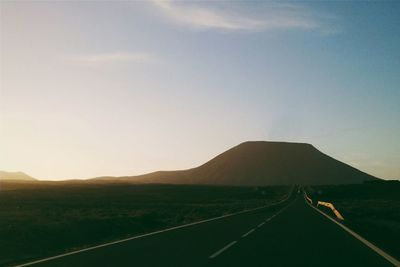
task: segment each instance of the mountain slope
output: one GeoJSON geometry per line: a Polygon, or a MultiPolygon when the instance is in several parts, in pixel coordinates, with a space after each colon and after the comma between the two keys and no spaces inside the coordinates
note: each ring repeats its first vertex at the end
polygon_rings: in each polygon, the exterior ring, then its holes
{"type": "MultiPolygon", "coordinates": [[[[297,143],[269,142],[259,141],[257,142],[245,142],[219,155],[205,164],[193,169],[178,171],[162,171],[138,176],[114,178],[119,180],[152,183],[197,184],[228,185],[270,185],[293,184],[336,184],[361,183],[366,180],[377,179],[348,165],[334,159],[322,153],[310,144],[297,143]]],[[[105,177],[101,179],[113,180],[112,177],[105,177]]]]}
{"type": "Polygon", "coordinates": [[[30,181],[36,181],[36,179],[22,172],[12,172],[0,171],[0,180],[13,180],[30,181]]]}

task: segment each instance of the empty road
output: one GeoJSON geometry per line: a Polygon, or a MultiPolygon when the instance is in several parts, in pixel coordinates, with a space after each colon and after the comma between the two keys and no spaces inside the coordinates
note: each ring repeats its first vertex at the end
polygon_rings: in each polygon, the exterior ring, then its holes
{"type": "Polygon", "coordinates": [[[31,266],[177,266],[322,266],[374,266],[394,266],[389,262],[338,226],[306,204],[302,194],[298,193],[288,204],[277,209],[263,209],[191,226],[144,237],[47,261],[38,263],[31,266]]]}

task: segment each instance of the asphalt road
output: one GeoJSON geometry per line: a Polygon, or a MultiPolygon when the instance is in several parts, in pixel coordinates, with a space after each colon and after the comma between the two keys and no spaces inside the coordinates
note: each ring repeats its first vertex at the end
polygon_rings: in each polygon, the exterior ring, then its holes
{"type": "Polygon", "coordinates": [[[173,266],[278,266],[365,266],[393,266],[392,264],[306,204],[300,193],[290,203],[278,209],[264,209],[238,215],[157,234],[67,256],[33,265],[34,266],[173,266]]]}

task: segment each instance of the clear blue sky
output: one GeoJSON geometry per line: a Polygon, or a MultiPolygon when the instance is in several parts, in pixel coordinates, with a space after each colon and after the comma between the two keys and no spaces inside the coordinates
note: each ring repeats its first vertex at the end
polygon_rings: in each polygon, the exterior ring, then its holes
{"type": "Polygon", "coordinates": [[[247,140],[262,140],[308,142],[327,154],[381,178],[400,179],[400,1],[360,2],[316,2],[137,2],[25,2],[0,2],[0,170],[23,171],[36,177],[47,179],[85,178],[103,175],[132,175],[163,169],[167,170],[194,167],[229,148],[247,140]]]}

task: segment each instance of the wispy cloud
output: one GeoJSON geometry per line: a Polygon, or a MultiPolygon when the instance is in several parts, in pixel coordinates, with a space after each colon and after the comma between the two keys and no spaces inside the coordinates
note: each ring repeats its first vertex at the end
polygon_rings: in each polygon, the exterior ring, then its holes
{"type": "Polygon", "coordinates": [[[323,26],[321,14],[316,14],[304,7],[292,4],[264,3],[259,3],[255,6],[246,6],[233,2],[229,2],[229,5],[215,5],[215,2],[177,2],[162,0],[155,0],[153,3],[170,19],[177,23],[195,28],[204,29],[213,29],[227,31],[260,31],[286,29],[309,30],[317,30],[328,33],[332,31],[323,26]]]}
{"type": "Polygon", "coordinates": [[[157,57],[152,54],[148,53],[140,52],[114,52],[110,53],[99,53],[91,54],[73,55],[66,57],[66,60],[89,65],[101,65],[105,64],[126,63],[154,63],[158,61],[157,57]]]}

